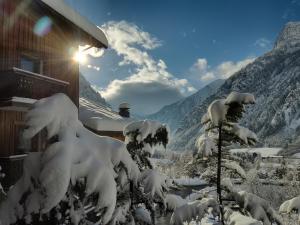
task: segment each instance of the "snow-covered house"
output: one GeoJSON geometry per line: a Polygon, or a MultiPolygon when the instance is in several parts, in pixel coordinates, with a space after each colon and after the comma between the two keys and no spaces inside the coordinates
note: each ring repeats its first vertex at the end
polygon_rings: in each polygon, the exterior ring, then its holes
{"type": "Polygon", "coordinates": [[[61,92],[67,94],[78,107],[79,103],[79,69],[78,62],[74,61],[74,55],[77,51],[79,45],[87,45],[98,48],[106,48],[108,43],[104,33],[93,24],[81,16],[61,0],[36,0],[32,1],[12,0],[1,0],[0,5],[0,99],[0,164],[10,180],[4,180],[3,182],[9,184],[13,182],[16,178],[15,174],[20,174],[21,163],[26,151],[41,151],[46,145],[45,133],[40,133],[29,143],[21,143],[20,138],[20,134],[24,126],[24,117],[26,112],[36,100],[61,92]]]}
{"type": "Polygon", "coordinates": [[[93,132],[102,136],[108,136],[124,141],[125,139],[123,134],[123,130],[125,126],[134,121],[134,119],[130,117],[129,111],[130,107],[128,103],[124,103],[120,104],[119,108],[119,112],[113,111],[110,107],[103,105],[97,103],[92,101],[85,98],[80,98],[79,117],[82,122],[85,126],[87,128],[93,132]]]}

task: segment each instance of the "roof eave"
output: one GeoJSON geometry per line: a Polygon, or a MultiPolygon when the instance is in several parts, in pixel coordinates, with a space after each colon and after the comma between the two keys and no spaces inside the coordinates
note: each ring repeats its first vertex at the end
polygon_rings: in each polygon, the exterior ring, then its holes
{"type": "Polygon", "coordinates": [[[95,47],[102,48],[107,48],[108,46],[108,41],[103,31],[95,25],[93,24],[84,17],[74,10],[63,1],[61,0],[39,0],[42,2],[73,24],[78,27],[86,33],[95,41],[94,46],[95,47]]]}

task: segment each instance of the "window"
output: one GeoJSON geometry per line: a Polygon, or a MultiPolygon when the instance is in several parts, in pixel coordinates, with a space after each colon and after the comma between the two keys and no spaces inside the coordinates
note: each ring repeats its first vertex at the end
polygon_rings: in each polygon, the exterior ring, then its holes
{"type": "Polygon", "coordinates": [[[21,66],[20,64],[21,69],[32,72],[37,73],[42,73],[42,61],[36,58],[28,56],[22,55],[21,58],[21,66]]]}

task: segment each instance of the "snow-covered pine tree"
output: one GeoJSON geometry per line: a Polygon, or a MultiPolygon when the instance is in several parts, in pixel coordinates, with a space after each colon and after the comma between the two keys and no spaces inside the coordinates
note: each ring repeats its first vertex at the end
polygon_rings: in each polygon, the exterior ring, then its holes
{"type": "MultiPolygon", "coordinates": [[[[168,138],[169,130],[167,126],[156,121],[143,120],[145,121],[137,121],[127,125],[124,129],[124,133],[126,146],[133,159],[138,165],[141,172],[141,175],[138,186],[134,186],[131,181],[130,185],[131,201],[131,208],[139,209],[138,206],[142,204],[144,208],[150,212],[152,223],[155,224],[155,214],[154,203],[158,204],[161,209],[165,207],[164,197],[169,185],[170,185],[169,180],[166,176],[158,173],[153,167],[149,158],[153,155],[155,148],[161,146],[165,148],[168,142],[168,138]]],[[[135,217],[138,217],[135,213],[135,217]]]]}
{"type": "MultiPolygon", "coordinates": [[[[216,160],[217,166],[216,182],[218,197],[221,209],[221,218],[224,225],[223,217],[224,219],[222,200],[221,177],[221,168],[224,167],[228,169],[233,170],[241,176],[245,176],[243,169],[236,163],[231,160],[224,160],[222,157],[222,152],[225,146],[227,146],[233,143],[238,143],[242,145],[252,145],[256,143],[257,139],[256,135],[248,129],[238,124],[238,121],[241,119],[245,109],[244,105],[249,104],[255,104],[255,99],[252,94],[246,93],[231,92],[226,99],[219,99],[214,101],[210,104],[206,113],[201,120],[201,123],[206,127],[205,133],[198,138],[196,142],[198,153],[205,157],[210,157],[210,159],[216,160]]],[[[209,178],[214,175],[211,171],[206,174],[209,178]]]]}

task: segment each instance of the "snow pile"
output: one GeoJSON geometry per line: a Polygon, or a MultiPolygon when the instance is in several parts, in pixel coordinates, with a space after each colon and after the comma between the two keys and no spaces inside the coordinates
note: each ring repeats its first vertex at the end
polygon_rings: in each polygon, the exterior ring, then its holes
{"type": "Polygon", "coordinates": [[[300,196],[293,198],[284,202],[285,203],[282,203],[279,209],[279,212],[282,213],[290,213],[295,210],[296,211],[300,214],[300,196]]]}
{"type": "Polygon", "coordinates": [[[171,217],[170,222],[171,225],[181,225],[185,223],[183,222],[189,222],[193,220],[199,221],[208,213],[208,209],[211,208],[212,210],[212,214],[216,217],[219,213],[219,207],[215,199],[209,198],[204,198],[206,199],[199,200],[185,204],[175,209],[171,217]]]}
{"type": "Polygon", "coordinates": [[[217,147],[214,141],[213,141],[206,133],[198,137],[195,143],[196,149],[198,150],[198,154],[200,154],[204,157],[207,157],[212,155],[212,154],[217,152],[217,147]]]}
{"type": "MultiPolygon", "coordinates": [[[[128,177],[136,183],[138,179],[140,172],[137,165],[132,159],[126,148],[124,143],[109,137],[102,137],[95,134],[86,129],[78,119],[78,112],[76,107],[66,95],[62,94],[57,94],[50,97],[37,101],[33,108],[27,115],[27,119],[26,124],[28,128],[24,132],[23,137],[29,139],[33,137],[44,128],[47,128],[48,138],[56,136],[58,141],[50,144],[47,148],[44,153],[30,155],[24,164],[24,173],[22,177],[14,187],[9,191],[7,200],[1,206],[0,215],[4,215],[3,225],[9,224],[15,222],[19,218],[27,217],[30,222],[31,212],[46,214],[64,199],[70,185],[74,185],[84,178],[86,181],[85,192],[87,196],[94,194],[98,194],[98,199],[95,207],[95,211],[105,210],[101,220],[106,225],[110,220],[116,207],[116,185],[115,180],[116,174],[114,168],[122,164],[128,172],[128,177]],[[21,206],[18,202],[25,197],[25,205],[21,206]]],[[[72,218],[76,218],[75,214],[72,218]]]]}
{"type": "Polygon", "coordinates": [[[177,208],[187,203],[187,200],[183,199],[181,196],[173,194],[167,194],[166,197],[165,202],[166,200],[166,206],[167,210],[173,211],[177,208]]]}

